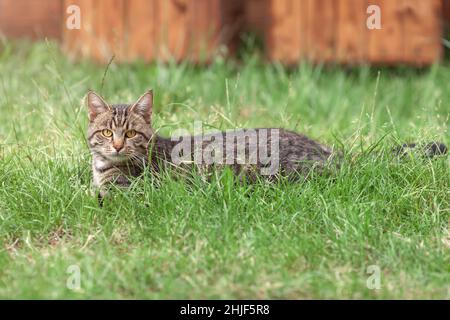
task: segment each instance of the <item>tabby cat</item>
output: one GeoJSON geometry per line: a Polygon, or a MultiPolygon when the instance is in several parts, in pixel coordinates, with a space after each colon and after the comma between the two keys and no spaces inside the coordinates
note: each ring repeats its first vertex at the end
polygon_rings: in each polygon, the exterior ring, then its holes
{"type": "MultiPolygon", "coordinates": [[[[165,138],[155,134],[151,125],[153,93],[150,89],[133,104],[118,104],[110,105],[99,95],[92,91],[87,93],[87,104],[89,112],[88,142],[92,156],[93,183],[99,189],[102,198],[110,182],[120,186],[129,186],[130,178],[140,176],[146,167],[157,172],[168,166],[176,168],[188,168],[194,165],[205,170],[226,166],[231,167],[236,174],[252,180],[259,176],[264,176],[271,180],[281,176],[294,177],[305,177],[311,172],[321,172],[330,165],[338,166],[341,155],[330,148],[312,140],[305,136],[284,129],[270,128],[251,129],[225,132],[203,136],[185,136],[174,139],[165,138]]],[[[447,153],[447,147],[440,143],[430,143],[424,147],[425,154],[429,156],[447,153]]],[[[406,144],[395,149],[396,154],[404,154],[407,150],[416,146],[415,144],[406,144]]]]}

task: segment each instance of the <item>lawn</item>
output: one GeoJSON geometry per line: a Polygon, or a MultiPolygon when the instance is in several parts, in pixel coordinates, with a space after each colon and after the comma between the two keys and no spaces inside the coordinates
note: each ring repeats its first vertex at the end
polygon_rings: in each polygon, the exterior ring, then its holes
{"type": "Polygon", "coordinates": [[[450,69],[448,62],[424,70],[406,69],[315,67],[305,64],[289,70],[277,64],[264,64],[258,54],[244,54],[241,61],[226,61],[219,57],[206,67],[170,63],[111,65],[102,84],[105,66],[86,62],[75,64],[67,60],[53,43],[2,42],[0,46],[0,253],[0,298],[125,298],[129,299],[204,298],[278,298],[297,299],[326,298],[437,298],[450,299],[450,159],[446,157],[431,161],[412,156],[400,161],[385,152],[399,142],[439,140],[449,145],[450,69]],[[205,126],[222,129],[269,126],[293,129],[320,141],[343,149],[347,156],[343,166],[330,177],[316,177],[303,183],[239,184],[227,171],[217,173],[217,178],[208,183],[196,177],[188,184],[167,174],[159,182],[147,176],[136,181],[129,191],[118,191],[100,208],[91,193],[90,157],[86,141],[87,112],[83,98],[89,87],[101,93],[110,102],[132,102],[149,87],[155,90],[154,127],[165,136],[179,128],[192,129],[194,120],[202,120],[205,126]],[[379,273],[379,290],[370,285],[379,273]]]}

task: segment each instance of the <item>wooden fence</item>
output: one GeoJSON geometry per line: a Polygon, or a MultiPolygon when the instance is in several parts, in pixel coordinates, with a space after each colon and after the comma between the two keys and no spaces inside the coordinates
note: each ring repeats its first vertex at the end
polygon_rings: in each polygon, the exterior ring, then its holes
{"type": "Polygon", "coordinates": [[[0,0],[0,33],[8,37],[16,38],[21,37],[26,37],[34,39],[38,39],[46,37],[60,39],[61,35],[63,12],[62,6],[63,4],[61,0],[44,0],[40,1],[26,0],[0,0]]]}
{"type": "Polygon", "coordinates": [[[373,63],[398,63],[427,64],[439,59],[442,51],[441,41],[442,33],[442,2],[438,0],[346,0],[342,1],[328,0],[287,0],[285,1],[272,1],[271,15],[272,14],[271,24],[268,29],[267,38],[269,57],[289,63],[304,59],[316,61],[336,61],[346,63],[355,63],[367,61],[373,63]],[[366,11],[370,4],[378,5],[381,10],[382,29],[369,30],[366,25],[368,15],[366,11]]]}
{"type": "Polygon", "coordinates": [[[82,21],[82,28],[78,30],[63,29],[62,39],[66,52],[73,56],[91,56],[98,60],[106,60],[114,53],[119,61],[141,58],[145,60],[160,59],[164,60],[173,59],[178,60],[187,59],[195,61],[201,61],[208,60],[222,43],[232,48],[236,41],[237,25],[229,19],[235,16],[236,2],[216,0],[175,0],[171,1],[163,0],[103,0],[94,2],[83,0],[65,0],[65,4],[75,4],[79,6],[84,14],[82,21]]]}
{"type": "Polygon", "coordinates": [[[445,18],[449,19],[450,0],[241,0],[21,0],[0,0],[0,33],[9,37],[27,36],[34,39],[49,37],[59,40],[67,54],[75,58],[89,57],[102,62],[107,61],[114,54],[118,61],[129,61],[139,58],[149,61],[155,59],[174,60],[208,61],[217,51],[220,46],[227,46],[230,52],[235,51],[241,32],[250,31],[258,33],[264,41],[268,59],[293,64],[305,59],[314,62],[326,62],[352,64],[364,62],[386,64],[404,63],[418,65],[430,64],[440,59],[443,51],[441,41],[445,18]],[[381,10],[381,29],[368,30],[366,23],[368,16],[367,9],[369,5],[378,5],[381,10]],[[81,30],[66,28],[68,5],[76,5],[80,8],[81,30]]]}

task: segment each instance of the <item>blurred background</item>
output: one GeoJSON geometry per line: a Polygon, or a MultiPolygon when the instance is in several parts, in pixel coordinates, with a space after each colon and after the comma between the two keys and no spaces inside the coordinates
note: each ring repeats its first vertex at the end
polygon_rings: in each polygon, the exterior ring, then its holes
{"type": "Polygon", "coordinates": [[[59,42],[67,55],[73,59],[89,58],[99,62],[107,62],[114,55],[117,62],[140,60],[148,61],[157,60],[186,60],[197,63],[209,62],[211,58],[218,53],[234,55],[238,52],[246,35],[251,35],[268,61],[279,61],[288,65],[304,60],[319,63],[359,64],[363,63],[391,65],[403,64],[420,66],[431,64],[443,58],[444,31],[450,20],[450,0],[227,0],[42,0],[38,1],[18,0],[0,0],[0,35],[7,38],[55,39],[59,42]],[[378,5],[381,12],[381,29],[369,29],[366,23],[371,14],[367,10],[370,5],[378,5]],[[79,28],[73,28],[74,19],[79,19],[79,28]]]}

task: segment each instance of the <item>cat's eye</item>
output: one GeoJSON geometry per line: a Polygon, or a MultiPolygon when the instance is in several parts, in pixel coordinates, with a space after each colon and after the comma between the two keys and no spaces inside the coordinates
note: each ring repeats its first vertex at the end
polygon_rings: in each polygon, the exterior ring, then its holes
{"type": "Polygon", "coordinates": [[[103,136],[107,137],[111,137],[113,134],[113,132],[111,130],[107,129],[103,129],[102,132],[103,136]]]}
{"type": "Polygon", "coordinates": [[[136,135],[136,131],[134,130],[130,130],[126,132],[126,137],[128,138],[132,138],[136,135]]]}

